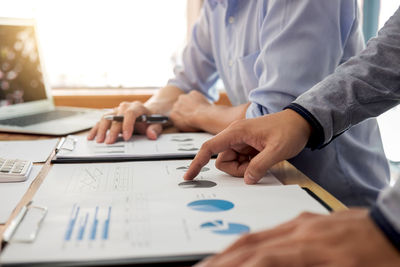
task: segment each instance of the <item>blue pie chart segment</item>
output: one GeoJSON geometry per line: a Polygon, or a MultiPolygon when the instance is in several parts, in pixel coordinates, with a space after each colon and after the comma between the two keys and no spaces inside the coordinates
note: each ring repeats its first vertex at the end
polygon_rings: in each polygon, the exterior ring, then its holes
{"type": "Polygon", "coordinates": [[[191,202],[187,205],[190,208],[197,211],[206,212],[219,212],[226,211],[231,209],[235,206],[232,202],[224,200],[214,199],[206,199],[202,200],[199,200],[191,202]]]}
{"type": "Polygon", "coordinates": [[[246,225],[237,223],[224,223],[220,219],[215,221],[203,223],[200,227],[204,229],[210,230],[212,232],[216,234],[223,235],[237,235],[247,233],[250,231],[250,227],[246,225]]]}

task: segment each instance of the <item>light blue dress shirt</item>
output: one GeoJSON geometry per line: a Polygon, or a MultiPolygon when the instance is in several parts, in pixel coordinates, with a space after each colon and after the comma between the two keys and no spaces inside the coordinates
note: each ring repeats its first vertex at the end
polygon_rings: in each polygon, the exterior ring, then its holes
{"type": "MultiPolygon", "coordinates": [[[[297,97],[334,71],[337,66],[364,48],[363,38],[359,27],[357,1],[352,0],[209,0],[204,3],[200,18],[194,27],[191,38],[182,55],[182,64],[175,68],[175,77],[167,82],[187,92],[194,90],[200,91],[211,100],[217,100],[219,94],[214,87],[219,77],[223,82],[228,96],[233,106],[251,102],[247,112],[249,118],[280,111],[297,97]]],[[[296,167],[345,203],[351,205],[371,205],[375,200],[380,189],[387,185],[389,172],[380,137],[379,129],[375,120],[370,120],[351,129],[322,150],[316,151],[305,150],[291,161],[296,167]]]]}

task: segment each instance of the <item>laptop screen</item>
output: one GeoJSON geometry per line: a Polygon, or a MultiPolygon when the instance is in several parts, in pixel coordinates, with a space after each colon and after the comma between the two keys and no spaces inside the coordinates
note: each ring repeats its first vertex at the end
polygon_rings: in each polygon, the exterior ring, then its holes
{"type": "Polygon", "coordinates": [[[43,79],[34,26],[6,25],[0,25],[0,107],[13,105],[46,99],[46,91],[43,79]]]}

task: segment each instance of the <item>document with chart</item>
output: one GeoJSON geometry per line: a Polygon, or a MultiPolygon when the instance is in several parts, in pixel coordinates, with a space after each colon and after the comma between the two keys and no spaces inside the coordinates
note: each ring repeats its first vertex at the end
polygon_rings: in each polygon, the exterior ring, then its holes
{"type": "Polygon", "coordinates": [[[80,265],[98,263],[139,263],[188,259],[200,259],[205,256],[219,252],[244,234],[272,227],[293,218],[304,211],[328,213],[326,209],[297,185],[284,186],[271,174],[266,175],[258,185],[245,185],[242,178],[234,178],[216,169],[213,160],[202,169],[200,175],[193,181],[186,182],[181,179],[189,164],[190,160],[169,160],[114,163],[68,164],[54,165],[33,200],[33,205],[47,206],[48,212],[41,225],[34,243],[9,242],[0,257],[0,262],[5,265],[27,263],[31,264],[60,263],[76,264],[80,265]]]}
{"type": "Polygon", "coordinates": [[[88,141],[85,136],[68,136],[61,147],[53,160],[56,162],[87,162],[106,161],[126,159],[157,159],[180,158],[193,158],[196,154],[204,142],[213,137],[213,135],[206,133],[175,133],[171,134],[163,134],[156,140],[149,140],[146,136],[140,135],[134,135],[128,142],[121,139],[117,142],[113,144],[98,143],[94,141],[88,141]]]}

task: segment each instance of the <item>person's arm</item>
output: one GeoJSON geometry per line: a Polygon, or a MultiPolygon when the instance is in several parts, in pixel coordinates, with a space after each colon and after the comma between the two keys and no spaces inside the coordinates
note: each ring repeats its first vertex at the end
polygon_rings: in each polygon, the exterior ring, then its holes
{"type": "Polygon", "coordinates": [[[180,96],[171,113],[171,117],[178,128],[185,131],[202,130],[214,133],[218,133],[234,121],[245,117],[247,108],[247,117],[255,117],[270,113],[277,112],[296,98],[300,94],[311,87],[333,71],[340,61],[349,58],[348,54],[354,54],[354,50],[363,48],[363,42],[358,30],[356,2],[347,0],[319,1],[308,0],[304,1],[270,1],[266,7],[264,21],[260,21],[259,38],[260,51],[257,55],[256,64],[253,71],[259,82],[257,87],[250,94],[251,108],[248,103],[236,107],[218,106],[211,105],[202,94],[197,93],[180,96]],[[341,11],[346,8],[346,12],[341,11]]]}
{"type": "Polygon", "coordinates": [[[222,170],[232,175],[244,177],[244,181],[248,184],[255,184],[262,178],[270,167],[281,161],[295,156],[304,148],[311,133],[312,129],[308,122],[297,113],[291,110],[285,110],[280,112],[256,118],[236,121],[213,138],[204,143],[191,164],[184,176],[184,180],[192,180],[197,176],[203,166],[207,164],[212,155],[219,153],[216,163],[217,168],[222,170]]]}
{"type": "Polygon", "coordinates": [[[218,266],[261,266],[266,267],[289,266],[344,266],[367,267],[384,266],[391,267],[400,266],[400,253],[388,241],[368,216],[367,209],[351,209],[347,211],[336,212],[330,215],[321,215],[309,213],[304,213],[290,221],[273,228],[243,236],[222,252],[200,263],[195,267],[218,266]]]}
{"type": "MultiPolygon", "coordinates": [[[[363,47],[363,41],[358,30],[357,7],[356,1],[318,1],[309,0],[305,1],[271,1],[268,6],[266,15],[260,30],[260,38],[261,50],[254,68],[259,79],[259,87],[251,91],[249,98],[251,103],[247,110],[247,117],[256,117],[281,111],[287,105],[291,103],[294,99],[331,73],[342,60],[347,60],[350,54],[355,54],[354,50],[363,47]]],[[[278,130],[274,132],[258,133],[258,136],[242,138],[237,138],[238,142],[248,145],[264,154],[271,153],[272,157],[265,159],[264,167],[258,167],[261,162],[254,162],[254,168],[249,168],[245,174],[245,182],[251,184],[251,180],[246,178],[253,174],[256,183],[260,177],[256,167],[266,171],[277,158],[284,160],[286,156],[295,156],[292,150],[287,144],[285,137],[292,136],[293,140],[299,140],[297,134],[299,130],[293,127],[290,133],[278,130]],[[254,147],[248,142],[254,138],[264,142],[254,147]],[[272,137],[273,142],[265,140],[268,136],[272,137]],[[282,145],[272,143],[280,140],[282,141],[282,145]]],[[[222,155],[216,160],[219,166],[229,173],[243,174],[245,164],[249,164],[250,160],[245,160],[243,164],[230,166],[230,163],[234,163],[236,157],[240,158],[241,152],[231,147],[235,152],[234,157],[226,157],[222,155]],[[233,170],[238,167],[241,171],[233,170]]],[[[283,119],[292,117],[291,112],[284,112],[280,115],[268,117],[260,121],[260,125],[242,122],[243,127],[256,127],[269,131],[267,126],[272,120],[275,124],[275,116],[283,119]]],[[[198,163],[205,154],[198,153],[202,155],[195,159],[194,163],[198,163]]],[[[227,132],[223,135],[231,142],[231,134],[227,132]]],[[[193,179],[194,175],[189,172],[185,179],[193,179]]],[[[229,129],[240,131],[237,124],[229,129]]],[[[299,133],[300,138],[304,137],[304,133],[299,133]]]]}
{"type": "MultiPolygon", "coordinates": [[[[310,123],[313,129],[313,134],[308,146],[312,148],[317,148],[327,144],[334,138],[353,125],[367,118],[379,115],[394,106],[400,104],[400,8],[396,12],[380,31],[377,38],[371,40],[364,51],[338,68],[336,72],[294,101],[288,108],[294,110],[310,123]]],[[[392,188],[388,188],[379,195],[376,205],[372,208],[370,215],[375,223],[392,243],[400,250],[400,181],[392,188]]]]}
{"type": "Polygon", "coordinates": [[[179,97],[184,94],[184,91],[177,87],[172,85],[167,85],[155,93],[150,99],[145,102],[144,106],[153,114],[168,114],[179,97]]]}
{"type": "Polygon", "coordinates": [[[339,67],[333,74],[302,95],[287,107],[296,111],[311,123],[314,129],[318,129],[310,142],[312,149],[328,143],[334,138],[350,127],[369,117],[374,117],[384,112],[399,103],[400,97],[400,8],[396,12],[379,32],[378,37],[370,40],[365,50],[339,67]]]}
{"type": "Polygon", "coordinates": [[[174,75],[176,76],[168,81],[168,85],[171,85],[180,88],[183,92],[188,93],[194,89],[202,93],[208,100],[215,101],[218,99],[219,95],[214,86],[219,77],[216,67],[213,54],[212,45],[210,38],[210,27],[208,15],[210,11],[210,7],[207,0],[204,2],[199,18],[193,27],[191,36],[182,54],[182,60],[181,64],[177,64],[174,69],[174,75]]]}
{"type": "Polygon", "coordinates": [[[248,103],[237,106],[232,106],[216,105],[208,101],[206,97],[197,91],[192,91],[189,93],[180,95],[178,99],[175,103],[170,114],[170,117],[176,127],[182,131],[195,131],[202,130],[213,134],[217,134],[231,124],[234,120],[244,119],[248,103]]]}
{"type": "MultiPolygon", "coordinates": [[[[292,108],[276,114],[262,117],[260,123],[269,123],[272,116],[285,116],[275,126],[275,130],[263,133],[263,136],[288,134],[280,139],[268,138],[265,143],[261,141],[253,143],[253,147],[259,151],[260,143],[266,147],[271,146],[277,148],[263,153],[265,149],[260,152],[261,156],[253,158],[244,166],[245,172],[251,172],[266,165],[272,166],[271,162],[279,162],[279,156],[287,157],[291,154],[283,154],[282,151],[299,150],[309,138],[311,132],[322,128],[322,141],[326,143],[335,135],[339,133],[351,125],[371,116],[376,116],[399,102],[400,40],[398,32],[400,31],[400,10],[395,15],[385,26],[381,31],[378,38],[369,43],[367,50],[359,56],[345,64],[340,70],[300,97],[292,108]],[[294,111],[298,115],[293,117],[292,122],[287,120],[294,111]],[[309,129],[295,126],[308,125],[309,129]],[[292,140],[297,135],[300,139],[292,140]]],[[[311,261],[318,259],[323,255],[321,248],[324,243],[318,242],[315,237],[316,229],[329,229],[329,234],[324,236],[324,242],[337,236],[341,239],[326,244],[342,244],[341,249],[354,249],[347,258],[354,263],[355,256],[359,257],[359,266],[380,265],[395,266],[399,265],[399,252],[394,249],[400,249],[400,181],[393,188],[389,188],[380,194],[377,203],[370,213],[370,217],[381,232],[377,230],[365,215],[363,221],[358,222],[353,230],[342,232],[342,235],[332,234],[331,229],[346,229],[351,224],[343,220],[340,225],[336,223],[330,227],[319,228],[317,221],[311,224],[312,233],[308,234],[303,230],[298,232],[303,241],[297,242],[293,239],[296,235],[290,235],[284,238],[288,232],[284,225],[278,229],[266,232],[266,235],[247,237],[240,241],[267,242],[275,241],[269,235],[281,240],[283,245],[287,240],[291,251],[302,252],[296,255],[282,253],[282,248],[274,253],[272,249],[277,247],[277,242],[272,242],[273,248],[264,243],[262,247],[254,246],[248,252],[254,255],[234,255],[233,261],[225,258],[226,263],[238,262],[242,259],[253,258],[265,266],[272,261],[276,265],[280,263],[284,264],[304,262],[309,254],[311,261]],[[355,233],[368,233],[364,237],[356,238],[355,233]],[[304,247],[293,250],[293,244],[302,245],[304,247]],[[370,242],[364,243],[367,235],[370,242]],[[315,252],[311,251],[314,246],[318,248],[315,252]],[[383,233],[388,239],[382,238],[383,233]],[[388,240],[395,246],[390,246],[388,240]]],[[[244,131],[252,126],[252,120],[242,122],[238,127],[231,127],[206,143],[199,152],[185,176],[185,179],[192,179],[209,158],[214,150],[234,154],[238,151],[249,146],[243,139],[239,143],[232,142],[239,136],[239,132],[244,131]]],[[[339,251],[332,253],[334,248],[328,245],[327,253],[334,256],[334,260],[342,259],[339,251]]],[[[232,156],[237,165],[241,164],[240,157],[232,156]]],[[[237,250],[240,254],[249,244],[242,248],[237,250]]],[[[258,137],[256,133],[251,135],[249,139],[258,137]]],[[[324,264],[329,263],[328,259],[324,259],[324,264]]],[[[343,264],[332,262],[334,266],[343,264]]],[[[218,255],[217,260],[211,263],[218,264],[218,255]]],[[[229,254],[233,250],[228,248],[229,254]]],[[[226,254],[219,257],[224,258],[226,254]]]]}
{"type": "Polygon", "coordinates": [[[260,53],[255,64],[254,69],[259,80],[258,87],[251,91],[249,97],[251,104],[247,111],[247,119],[281,111],[284,107],[288,105],[300,95],[312,87],[334,71],[337,66],[364,48],[363,38],[359,29],[359,22],[357,14],[357,1],[350,0],[316,1],[312,0],[298,1],[269,1],[265,18],[260,29],[260,53]]]}
{"type": "Polygon", "coordinates": [[[215,63],[210,33],[212,26],[209,21],[209,14],[212,8],[207,0],[203,6],[199,19],[193,28],[191,37],[182,55],[182,64],[177,65],[174,70],[175,78],[169,80],[168,84],[181,88],[187,94],[182,94],[175,103],[170,113],[170,117],[176,127],[182,131],[196,131],[200,130],[212,133],[217,133],[229,125],[232,121],[245,117],[245,107],[222,107],[211,104],[218,99],[219,94],[214,86],[219,77],[215,63]]]}
{"type": "Polygon", "coordinates": [[[227,127],[233,122],[237,120],[244,119],[246,114],[246,111],[250,103],[248,103],[237,106],[233,106],[215,105],[213,104],[208,107],[204,107],[202,112],[202,116],[200,116],[195,120],[199,126],[200,130],[206,131],[213,134],[217,134],[227,127]]]}

